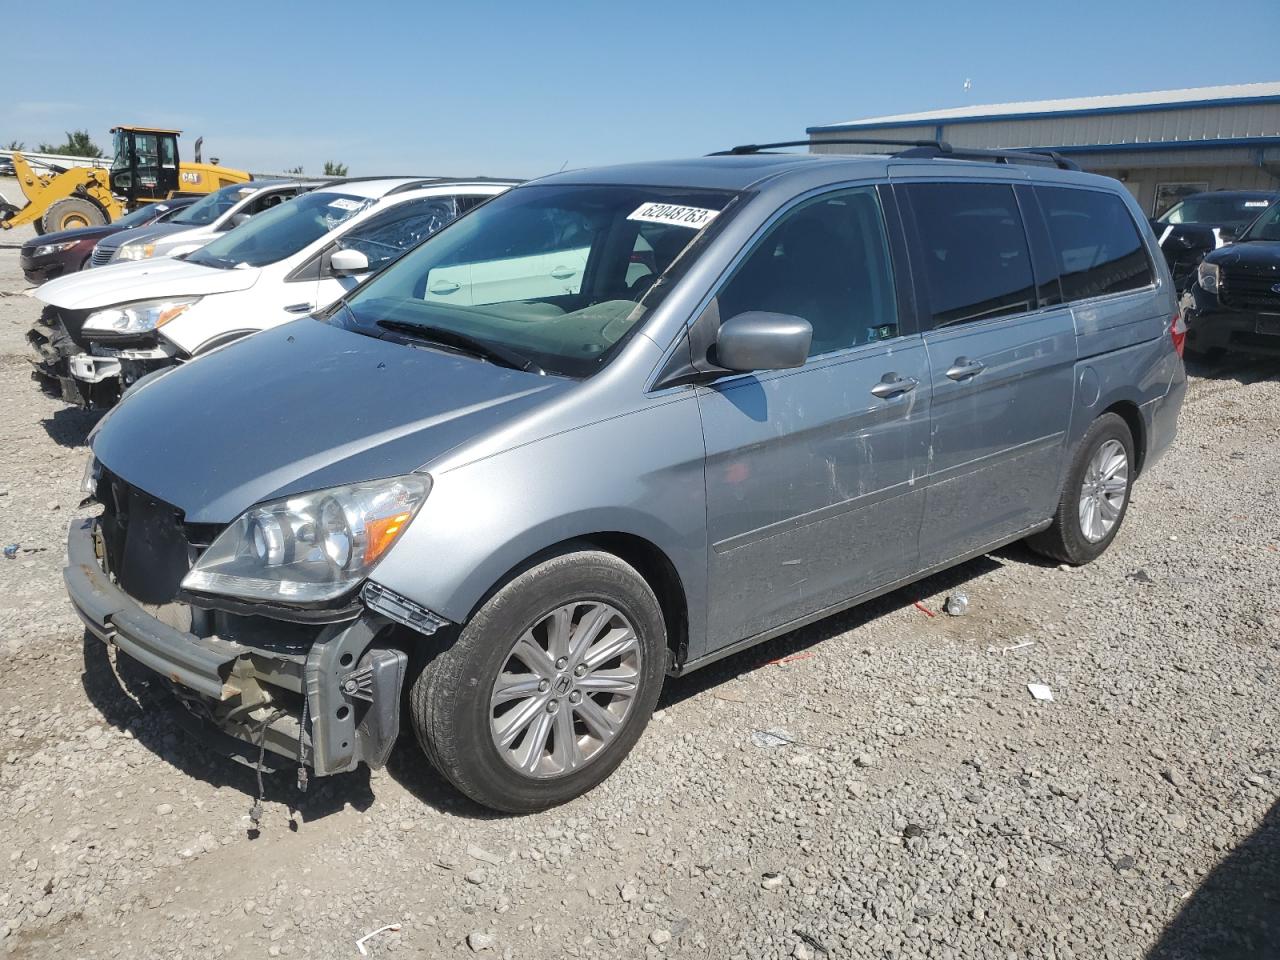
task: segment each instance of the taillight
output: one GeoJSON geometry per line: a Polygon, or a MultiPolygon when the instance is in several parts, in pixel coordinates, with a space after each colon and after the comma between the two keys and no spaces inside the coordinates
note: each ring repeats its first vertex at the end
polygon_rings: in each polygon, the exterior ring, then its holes
{"type": "Polygon", "coordinates": [[[1186,322],[1180,309],[1172,318],[1170,331],[1173,344],[1176,351],[1180,358],[1183,356],[1185,345],[1187,329],[1186,322]]]}

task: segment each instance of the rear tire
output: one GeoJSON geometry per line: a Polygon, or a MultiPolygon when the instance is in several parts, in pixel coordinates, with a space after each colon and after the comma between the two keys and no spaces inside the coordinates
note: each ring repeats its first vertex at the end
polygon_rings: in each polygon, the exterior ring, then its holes
{"type": "Polygon", "coordinates": [[[1028,545],[1037,552],[1063,563],[1081,565],[1091,562],[1106,550],[1119,532],[1128,509],[1135,472],[1134,442],[1127,423],[1117,414],[1105,413],[1094,421],[1077,447],[1052,524],[1048,529],[1027,539],[1028,545]]]}
{"type": "Polygon", "coordinates": [[[108,222],[105,213],[93,202],[77,197],[70,197],[53,202],[42,218],[43,231],[50,233],[83,227],[103,225],[108,222]]]}
{"type": "Polygon", "coordinates": [[[665,674],[667,649],[663,613],[651,588],[633,568],[612,554],[585,549],[549,559],[518,575],[489,599],[462,629],[455,643],[426,665],[411,690],[410,708],[417,739],[434,766],[463,793],[485,806],[513,813],[529,813],[566,802],[594,788],[614,771],[640,737],[656,704],[665,674]],[[630,689],[622,693],[605,692],[599,684],[617,686],[620,676],[630,689]],[[563,647],[552,640],[558,622],[562,625],[563,647]],[[602,659],[607,647],[626,650],[602,659]]]}

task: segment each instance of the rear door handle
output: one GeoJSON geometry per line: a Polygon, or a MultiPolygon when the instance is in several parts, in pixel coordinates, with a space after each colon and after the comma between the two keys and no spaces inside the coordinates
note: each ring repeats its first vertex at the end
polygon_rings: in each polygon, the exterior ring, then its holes
{"type": "Polygon", "coordinates": [[[315,304],[309,303],[296,303],[298,304],[289,305],[284,308],[286,312],[293,313],[306,313],[311,311],[315,308],[315,304]]]}
{"type": "Polygon", "coordinates": [[[563,266],[557,266],[551,270],[550,275],[554,278],[560,280],[566,280],[576,275],[577,271],[571,267],[563,266]]]}
{"type": "Polygon", "coordinates": [[[870,391],[874,396],[883,399],[888,399],[912,391],[920,383],[917,379],[909,377],[899,377],[894,373],[889,373],[884,376],[881,381],[874,385],[870,391]]]}
{"type": "Polygon", "coordinates": [[[446,280],[439,281],[430,288],[430,292],[437,295],[444,295],[455,292],[461,287],[460,283],[446,280]]]}
{"type": "Polygon", "coordinates": [[[961,381],[977,376],[985,369],[985,365],[981,361],[971,360],[965,357],[958,357],[955,362],[946,372],[946,376],[952,380],[961,381]]]}

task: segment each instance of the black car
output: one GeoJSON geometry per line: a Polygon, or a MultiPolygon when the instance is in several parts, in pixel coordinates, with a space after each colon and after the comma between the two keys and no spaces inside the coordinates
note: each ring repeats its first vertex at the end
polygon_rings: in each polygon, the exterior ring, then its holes
{"type": "Polygon", "coordinates": [[[1280,191],[1231,191],[1224,190],[1193,194],[1178,202],[1158,218],[1151,221],[1179,293],[1185,291],[1195,280],[1197,267],[1205,255],[1241,233],[1272,203],[1280,199],[1280,191]]]}
{"type": "Polygon", "coordinates": [[[192,204],[199,197],[181,197],[146,205],[112,223],[51,233],[34,238],[23,245],[20,252],[20,264],[27,282],[39,284],[67,273],[78,271],[89,265],[89,260],[95,246],[101,239],[126,230],[164,221],[178,211],[192,204]]]}
{"type": "Polygon", "coordinates": [[[1195,282],[1181,300],[1187,325],[1187,350],[1190,354],[1210,358],[1228,349],[1280,356],[1280,201],[1270,206],[1230,244],[1208,253],[1199,265],[1195,282]]]}

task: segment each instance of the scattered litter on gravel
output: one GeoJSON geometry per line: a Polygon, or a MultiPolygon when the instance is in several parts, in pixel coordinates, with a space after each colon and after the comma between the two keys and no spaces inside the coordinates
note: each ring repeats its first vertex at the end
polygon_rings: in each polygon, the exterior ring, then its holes
{"type": "MultiPolygon", "coordinates": [[[[0,688],[0,948],[15,957],[352,958],[360,937],[394,923],[364,944],[370,956],[833,958],[1259,957],[1280,955],[1280,742],[1275,708],[1280,677],[1280,365],[1237,358],[1194,374],[1177,448],[1140,480],[1125,527],[1109,554],[1085,569],[1062,569],[1014,546],[669,684],[660,711],[632,755],[603,787],[565,807],[521,818],[495,816],[463,800],[429,770],[411,741],[401,743],[386,771],[315,780],[302,796],[288,773],[268,778],[260,836],[248,839],[254,775],[179,734],[164,684],[87,640],[62,591],[60,569],[93,417],[43,395],[29,379],[22,337],[39,304],[20,295],[0,300],[0,538],[22,548],[0,564],[0,645],[7,662],[0,688]],[[961,588],[971,601],[963,617],[934,616],[961,588]],[[1032,702],[1027,681],[1050,685],[1057,702],[1032,702]]],[[[0,292],[21,292],[15,250],[0,250],[0,292]]]]}

